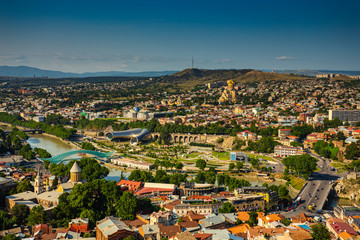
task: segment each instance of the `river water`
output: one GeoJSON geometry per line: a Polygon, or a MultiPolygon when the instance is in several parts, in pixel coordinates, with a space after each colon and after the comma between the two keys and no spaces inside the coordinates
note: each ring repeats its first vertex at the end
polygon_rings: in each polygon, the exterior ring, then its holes
{"type": "MultiPolygon", "coordinates": [[[[27,141],[33,149],[36,147],[45,149],[53,156],[54,156],[70,151],[78,150],[69,144],[60,140],[55,137],[47,136],[43,134],[30,134],[28,139],[27,141]]],[[[104,179],[114,181],[119,181],[121,177],[121,172],[122,171],[107,167],[110,171],[109,175],[104,179]]],[[[130,174],[128,173],[124,173],[124,176],[126,177],[130,174]]],[[[70,158],[78,157],[75,155],[70,158]]],[[[66,162],[63,163],[66,164],[66,162]]]]}
{"type": "Polygon", "coordinates": [[[77,149],[66,143],[54,137],[48,136],[41,134],[31,134],[33,135],[29,135],[29,139],[27,141],[33,149],[34,148],[36,147],[45,149],[53,156],[54,156],[70,151],[78,150],[77,149]]]}

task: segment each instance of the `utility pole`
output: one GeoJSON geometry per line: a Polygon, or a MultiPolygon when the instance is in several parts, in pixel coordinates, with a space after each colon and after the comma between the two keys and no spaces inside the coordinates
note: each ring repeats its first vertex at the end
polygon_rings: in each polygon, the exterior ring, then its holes
{"type": "Polygon", "coordinates": [[[194,57],[192,57],[192,70],[194,67],[194,57]]]}

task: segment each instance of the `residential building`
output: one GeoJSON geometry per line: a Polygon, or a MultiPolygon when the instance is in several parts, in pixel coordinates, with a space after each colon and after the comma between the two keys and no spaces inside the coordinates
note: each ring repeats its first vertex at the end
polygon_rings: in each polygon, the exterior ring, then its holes
{"type": "Polygon", "coordinates": [[[158,212],[153,212],[150,216],[150,224],[158,224],[160,223],[164,225],[171,225],[173,220],[172,213],[171,211],[160,211],[158,212]]]}
{"type": "Polygon", "coordinates": [[[168,239],[176,235],[177,234],[182,232],[182,230],[180,226],[176,225],[166,226],[162,224],[158,224],[160,231],[160,238],[166,238],[168,239]]]}
{"type": "Polygon", "coordinates": [[[196,195],[207,195],[212,193],[213,191],[214,193],[214,185],[210,184],[201,184],[190,182],[186,182],[188,183],[182,183],[180,186],[180,196],[186,196],[188,197],[196,195]]]}
{"type": "Polygon", "coordinates": [[[281,145],[276,145],[274,149],[274,154],[275,156],[284,157],[292,156],[297,155],[305,154],[306,152],[300,147],[285,146],[281,145]]]}
{"type": "Polygon", "coordinates": [[[181,233],[179,233],[169,239],[170,240],[196,240],[196,239],[190,232],[186,231],[185,231],[181,233]]]}
{"type": "Polygon", "coordinates": [[[139,228],[139,233],[142,237],[145,240],[160,240],[160,229],[158,225],[153,225],[147,224],[149,225],[144,225],[139,228]]]}
{"type": "Polygon", "coordinates": [[[360,110],[355,110],[337,109],[332,109],[334,110],[329,110],[329,120],[333,120],[336,118],[337,118],[342,121],[355,122],[356,122],[360,121],[360,110]]]}
{"type": "Polygon", "coordinates": [[[228,198],[229,202],[232,203],[237,210],[238,211],[250,211],[265,210],[265,201],[263,197],[264,196],[259,195],[245,194],[240,194],[237,196],[228,198]]]}
{"type": "Polygon", "coordinates": [[[253,186],[255,187],[249,186],[251,187],[243,187],[239,189],[235,189],[234,192],[235,192],[235,196],[238,196],[242,194],[252,194],[259,195],[263,196],[263,197],[265,201],[265,208],[268,210],[273,210],[277,209],[279,200],[279,196],[278,196],[277,192],[270,191],[265,187],[261,187],[253,186]]]}
{"type": "Polygon", "coordinates": [[[121,240],[127,237],[131,236],[135,236],[135,232],[134,232],[119,218],[118,218],[110,216],[101,220],[96,223],[96,240],[121,240]]]}
{"type": "Polygon", "coordinates": [[[86,232],[88,231],[89,219],[87,218],[75,218],[77,219],[72,219],[69,223],[69,228],[71,231],[78,232],[86,232]]]}
{"type": "Polygon", "coordinates": [[[291,135],[291,129],[279,129],[278,132],[278,136],[280,139],[285,138],[286,138],[286,137],[291,135]]]}
{"type": "Polygon", "coordinates": [[[346,235],[347,239],[349,237],[353,238],[358,236],[358,234],[349,224],[342,220],[337,218],[330,218],[326,220],[326,227],[329,231],[335,235],[335,237],[339,238],[346,237],[341,235],[346,235]],[[346,234],[342,234],[345,232],[346,232],[346,234]]]}
{"type": "Polygon", "coordinates": [[[134,168],[144,170],[151,170],[154,166],[152,163],[136,161],[131,159],[125,158],[120,158],[118,159],[113,159],[110,161],[114,164],[121,166],[125,166],[130,168],[134,168]]]}

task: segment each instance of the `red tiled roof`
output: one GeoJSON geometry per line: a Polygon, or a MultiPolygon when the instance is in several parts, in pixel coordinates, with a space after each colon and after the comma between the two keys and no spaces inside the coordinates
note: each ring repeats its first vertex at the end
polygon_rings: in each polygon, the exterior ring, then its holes
{"type": "Polygon", "coordinates": [[[121,180],[116,184],[119,186],[123,185],[128,186],[128,187],[138,189],[141,184],[141,182],[128,180],[123,179],[121,180]]]}
{"type": "Polygon", "coordinates": [[[189,221],[185,222],[182,222],[178,224],[183,228],[192,228],[199,227],[199,226],[198,222],[194,221],[189,221]]]}
{"type": "Polygon", "coordinates": [[[353,235],[358,235],[356,231],[348,224],[344,222],[336,222],[333,224],[331,224],[331,226],[338,234],[342,232],[346,232],[353,235]]]}
{"type": "Polygon", "coordinates": [[[199,240],[202,240],[207,238],[213,235],[213,234],[200,233],[196,233],[195,235],[194,233],[194,237],[199,240]]]}
{"type": "Polygon", "coordinates": [[[173,192],[174,189],[170,189],[158,188],[144,188],[146,187],[143,188],[135,193],[138,195],[145,194],[147,193],[158,192],[173,192]]]}
{"type": "Polygon", "coordinates": [[[209,196],[202,196],[198,195],[194,195],[186,199],[192,200],[190,199],[200,199],[207,200],[211,200],[213,199],[209,196]]]}

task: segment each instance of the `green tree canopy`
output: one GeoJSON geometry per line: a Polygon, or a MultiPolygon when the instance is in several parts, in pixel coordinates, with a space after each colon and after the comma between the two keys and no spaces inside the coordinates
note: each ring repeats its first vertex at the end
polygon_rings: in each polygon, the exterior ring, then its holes
{"type": "Polygon", "coordinates": [[[206,166],[206,161],[202,159],[198,159],[196,162],[196,168],[197,166],[200,170],[204,170],[206,166]]]}
{"type": "Polygon", "coordinates": [[[137,208],[137,201],[135,196],[130,192],[125,192],[120,198],[115,207],[117,215],[123,220],[134,220],[137,208]]]}
{"type": "Polygon", "coordinates": [[[88,142],[84,142],[81,144],[81,148],[85,150],[95,150],[95,148],[92,143],[88,142]]]}
{"type": "Polygon", "coordinates": [[[27,221],[29,225],[33,226],[37,224],[44,223],[46,219],[46,214],[44,209],[43,206],[39,205],[40,206],[34,206],[30,211],[30,213],[27,218],[27,221]]]}
{"type": "Polygon", "coordinates": [[[10,215],[5,212],[1,210],[0,211],[0,228],[1,232],[3,230],[9,229],[14,224],[14,220],[15,220],[17,219],[12,219],[10,215]]]}
{"type": "Polygon", "coordinates": [[[324,225],[320,223],[318,223],[311,226],[312,233],[311,234],[311,235],[314,240],[332,240],[331,235],[330,233],[324,225]]]}
{"type": "Polygon", "coordinates": [[[1,239],[3,240],[21,240],[21,238],[16,236],[13,234],[8,234],[1,239]]]}
{"type": "Polygon", "coordinates": [[[231,171],[234,169],[236,168],[234,167],[236,167],[234,163],[230,163],[228,167],[228,170],[231,171]]]}
{"type": "Polygon", "coordinates": [[[19,182],[16,188],[16,192],[19,193],[29,191],[33,191],[34,189],[34,188],[28,179],[24,179],[23,181],[19,182]]]}
{"type": "Polygon", "coordinates": [[[23,225],[25,223],[28,216],[30,212],[30,211],[29,207],[24,204],[16,204],[11,210],[11,215],[15,217],[15,221],[16,221],[18,225],[23,225]]]}
{"type": "Polygon", "coordinates": [[[225,202],[222,204],[222,208],[219,208],[219,212],[222,213],[229,213],[236,212],[236,208],[229,202],[225,202]]]}
{"type": "Polygon", "coordinates": [[[312,172],[316,170],[316,167],[317,159],[307,154],[303,154],[303,155],[290,156],[283,159],[282,161],[285,166],[289,169],[294,171],[298,175],[302,174],[305,178],[309,176],[312,172]]]}
{"type": "Polygon", "coordinates": [[[360,148],[359,144],[355,143],[352,143],[346,146],[345,154],[345,158],[351,160],[355,160],[360,158],[360,148]]]}

